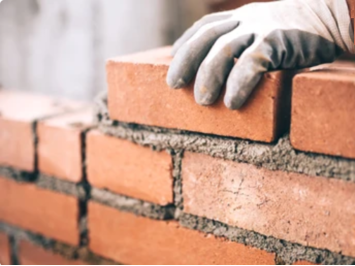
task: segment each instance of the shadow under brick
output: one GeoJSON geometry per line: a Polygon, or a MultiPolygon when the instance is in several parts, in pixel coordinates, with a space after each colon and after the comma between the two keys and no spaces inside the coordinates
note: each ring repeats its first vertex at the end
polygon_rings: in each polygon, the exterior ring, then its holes
{"type": "Polygon", "coordinates": [[[133,213],[137,215],[146,217],[154,219],[162,220],[173,219],[175,211],[175,206],[171,205],[165,206],[161,206],[151,203],[142,201],[137,199],[129,198],[125,196],[119,195],[103,189],[93,188],[91,190],[91,199],[94,201],[108,206],[120,210],[133,213]]]}
{"type": "Polygon", "coordinates": [[[347,181],[355,182],[355,160],[348,159],[331,156],[296,151],[291,145],[288,134],[282,137],[276,143],[270,144],[264,144],[252,141],[233,138],[228,138],[191,132],[176,130],[171,130],[141,125],[123,123],[110,120],[108,115],[106,94],[102,94],[97,100],[96,111],[96,122],[100,130],[105,133],[119,138],[126,139],[142,146],[148,146],[155,150],[162,150],[166,149],[175,150],[184,150],[193,152],[202,153],[215,157],[234,161],[247,163],[273,170],[287,171],[314,176],[320,176],[341,179],[347,181]]]}

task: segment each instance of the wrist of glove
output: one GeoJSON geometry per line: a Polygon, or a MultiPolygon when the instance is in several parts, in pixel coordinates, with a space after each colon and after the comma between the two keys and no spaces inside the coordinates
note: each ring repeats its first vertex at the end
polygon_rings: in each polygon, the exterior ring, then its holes
{"type": "Polygon", "coordinates": [[[174,58],[168,71],[167,82],[171,88],[183,88],[196,77],[194,92],[196,102],[202,105],[211,105],[219,96],[222,88],[226,83],[225,105],[231,109],[238,109],[243,105],[265,72],[283,69],[303,68],[331,62],[342,53],[346,51],[355,53],[355,47],[353,41],[353,33],[346,0],[285,0],[266,3],[253,3],[232,11],[217,13],[206,16],[192,26],[183,35],[173,46],[173,52],[174,58]],[[234,58],[238,58],[236,65],[234,58]]]}

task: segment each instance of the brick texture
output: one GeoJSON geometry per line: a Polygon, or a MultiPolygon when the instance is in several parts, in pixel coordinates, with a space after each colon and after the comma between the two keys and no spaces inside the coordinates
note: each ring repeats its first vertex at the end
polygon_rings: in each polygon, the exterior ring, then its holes
{"type": "Polygon", "coordinates": [[[7,235],[3,233],[0,232],[0,264],[3,265],[9,265],[11,264],[10,253],[9,239],[7,235]]]}
{"type": "Polygon", "coordinates": [[[38,167],[40,172],[63,179],[74,182],[78,182],[82,180],[83,176],[82,153],[82,134],[88,127],[92,126],[91,123],[93,115],[93,112],[90,108],[85,110],[51,118],[38,123],[37,131],[38,137],[38,167]]]}
{"type": "Polygon", "coordinates": [[[77,260],[73,260],[67,259],[61,256],[50,251],[46,250],[41,247],[36,246],[26,241],[20,241],[18,249],[19,247],[18,256],[19,260],[22,265],[83,265],[87,264],[77,260]]]}
{"type": "Polygon", "coordinates": [[[166,75],[171,59],[169,55],[170,48],[163,48],[155,50],[109,60],[107,66],[108,90],[108,104],[110,117],[115,120],[169,128],[174,128],[205,133],[237,137],[268,142],[272,141],[289,126],[289,98],[291,77],[290,73],[272,72],[265,75],[245,107],[238,111],[231,111],[225,107],[221,98],[215,105],[207,107],[200,106],[195,103],[192,90],[192,85],[188,88],[180,90],[172,90],[166,84],[166,75]]]}
{"type": "Polygon", "coordinates": [[[105,135],[95,130],[88,133],[86,142],[87,146],[87,173],[88,181],[94,186],[100,188],[105,188],[117,193],[128,196],[144,200],[162,205],[166,205],[173,202],[172,158],[166,151],[156,152],[149,149],[132,143],[126,140],[119,139],[105,135]]]}
{"type": "Polygon", "coordinates": [[[338,69],[336,67],[328,68],[298,75],[294,78],[292,107],[291,144],[297,149],[305,151],[320,153],[351,158],[355,158],[355,128],[353,125],[355,118],[355,68],[350,64],[348,68],[338,69]]]}
{"type": "Polygon", "coordinates": [[[176,222],[171,222],[152,220],[147,218],[139,217],[129,213],[125,213],[90,201],[89,206],[88,220],[90,236],[90,249],[101,255],[115,260],[125,264],[226,264],[274,264],[274,255],[266,252],[249,247],[233,242],[180,227],[176,222]]]}
{"type": "Polygon", "coordinates": [[[32,184],[19,183],[0,177],[0,221],[4,222],[30,230],[72,245],[77,245],[79,241],[78,216],[79,218],[78,200],[73,197],[46,190],[39,188],[32,184]]]}
{"type": "Polygon", "coordinates": [[[218,159],[201,154],[186,153],[183,158],[182,169],[184,204],[184,212],[213,219],[234,226],[258,232],[265,235],[318,248],[339,252],[345,255],[355,256],[355,184],[333,179],[329,179],[322,177],[314,177],[293,173],[278,171],[272,171],[251,165],[218,159]]]}
{"type": "Polygon", "coordinates": [[[78,108],[82,106],[81,104],[77,103],[59,100],[54,100],[44,96],[33,95],[21,92],[17,92],[2,90],[0,92],[0,145],[1,149],[0,156],[0,166],[11,166],[22,170],[29,171],[35,170],[35,152],[33,128],[33,122],[39,119],[78,108]]]}

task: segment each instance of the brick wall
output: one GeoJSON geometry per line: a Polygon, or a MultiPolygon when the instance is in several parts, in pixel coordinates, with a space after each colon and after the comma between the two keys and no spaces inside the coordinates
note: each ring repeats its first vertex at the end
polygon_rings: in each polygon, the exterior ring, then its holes
{"type": "Polygon", "coordinates": [[[179,91],[170,91],[164,82],[170,59],[168,55],[169,47],[109,60],[107,65],[108,93],[99,97],[95,105],[1,90],[0,96],[0,255],[1,264],[201,264],[355,264],[355,132],[352,125],[355,117],[355,64],[351,62],[339,62],[318,67],[301,74],[278,72],[266,74],[251,99],[241,111],[229,111],[220,102],[211,107],[200,107],[194,103],[191,88],[179,91]]]}

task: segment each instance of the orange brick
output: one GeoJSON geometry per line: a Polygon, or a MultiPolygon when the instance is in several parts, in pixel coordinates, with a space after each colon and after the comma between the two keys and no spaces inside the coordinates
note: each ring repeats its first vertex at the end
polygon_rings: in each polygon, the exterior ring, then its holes
{"type": "Polygon", "coordinates": [[[280,72],[267,73],[244,108],[238,111],[232,111],[226,108],[221,98],[215,105],[207,107],[200,106],[195,103],[192,89],[192,85],[185,89],[179,90],[172,90],[166,84],[166,75],[171,60],[169,47],[109,60],[107,64],[108,92],[108,106],[111,119],[122,121],[169,128],[174,128],[205,133],[237,137],[268,142],[273,141],[289,124],[289,108],[290,74],[288,78],[280,72]]]}
{"type": "Polygon", "coordinates": [[[61,194],[39,188],[32,184],[19,183],[0,177],[0,221],[6,222],[34,232],[42,234],[48,237],[56,239],[66,243],[75,245],[79,244],[79,240],[78,217],[79,217],[78,200],[74,197],[61,194]]]}
{"type": "Polygon", "coordinates": [[[27,93],[2,90],[0,92],[0,145],[1,149],[0,156],[0,165],[13,167],[28,171],[35,171],[35,157],[34,136],[32,127],[32,123],[36,120],[73,109],[81,107],[82,105],[78,103],[71,102],[60,100],[56,100],[43,96],[28,94],[27,93]]]}
{"type": "Polygon", "coordinates": [[[298,174],[279,171],[272,171],[252,165],[217,159],[201,154],[185,153],[182,164],[182,177],[184,201],[184,211],[191,214],[205,217],[231,225],[250,230],[269,236],[318,248],[325,249],[351,256],[355,256],[355,184],[339,180],[320,177],[314,177],[298,174]]]}
{"type": "Polygon", "coordinates": [[[303,261],[298,261],[291,265],[319,265],[317,264],[306,261],[302,260],[303,261]]]}
{"type": "Polygon", "coordinates": [[[46,250],[40,247],[34,245],[26,241],[21,241],[19,245],[19,251],[18,255],[20,263],[23,265],[84,265],[86,264],[78,260],[70,260],[63,257],[62,256],[46,250]]]}
{"type": "Polygon", "coordinates": [[[294,79],[292,102],[291,142],[294,148],[304,151],[320,153],[351,158],[355,158],[355,128],[353,125],[355,118],[355,64],[352,68],[350,63],[347,68],[337,69],[336,67],[328,68],[298,75],[294,79]]]}
{"type": "Polygon", "coordinates": [[[182,228],[175,222],[158,221],[136,216],[132,214],[123,212],[90,201],[88,213],[88,221],[90,236],[90,249],[96,253],[109,258],[119,261],[124,264],[191,264],[195,265],[204,264],[274,264],[274,255],[264,251],[245,246],[241,244],[191,230],[182,228]]]}
{"type": "Polygon", "coordinates": [[[11,263],[10,254],[10,250],[9,239],[7,235],[3,233],[0,233],[0,265],[10,265],[11,263]]]}
{"type": "Polygon", "coordinates": [[[164,151],[160,152],[153,151],[146,147],[139,146],[128,141],[108,136],[94,130],[88,133],[86,142],[87,148],[87,177],[89,182],[94,186],[100,188],[105,188],[117,193],[128,196],[148,201],[162,205],[166,205],[173,202],[172,157],[164,151]]]}
{"type": "Polygon", "coordinates": [[[55,117],[41,122],[38,125],[37,131],[38,137],[38,165],[39,171],[45,174],[74,182],[79,182],[83,179],[82,164],[82,135],[83,131],[90,127],[93,115],[91,108],[85,110],[55,117]]]}

